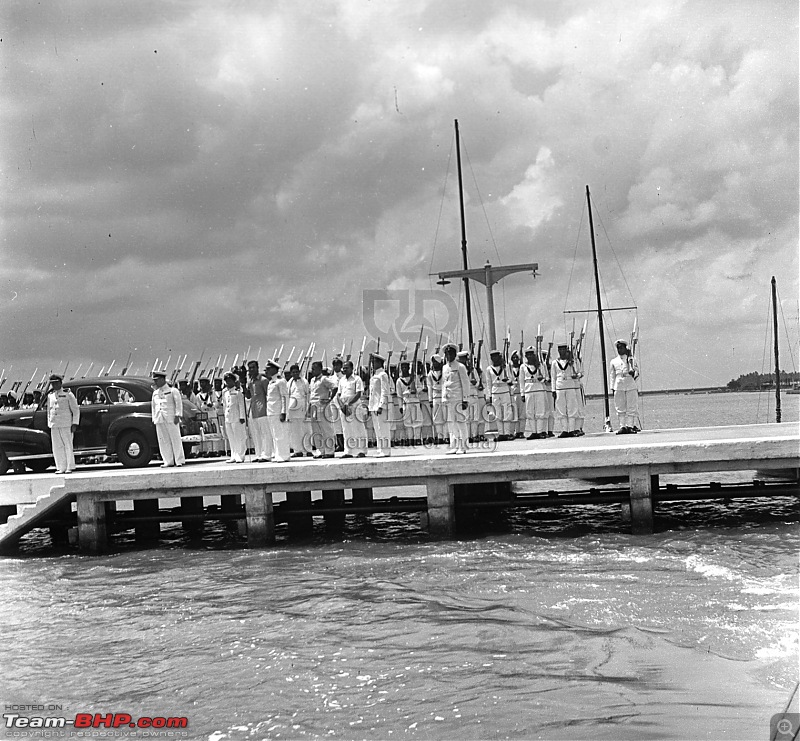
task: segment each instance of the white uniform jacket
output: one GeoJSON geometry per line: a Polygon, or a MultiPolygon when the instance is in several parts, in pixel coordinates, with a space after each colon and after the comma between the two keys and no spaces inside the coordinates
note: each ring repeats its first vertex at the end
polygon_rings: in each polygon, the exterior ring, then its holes
{"type": "Polygon", "coordinates": [[[636,388],[636,380],[639,374],[638,364],[635,358],[618,356],[610,362],[610,384],[613,391],[620,390],[628,391],[636,388]],[[634,372],[633,376],[630,375],[630,371],[634,372]]]}
{"type": "Polygon", "coordinates": [[[391,387],[391,382],[388,373],[383,369],[377,369],[370,380],[369,397],[368,409],[371,413],[381,409],[387,412],[392,402],[391,387]]]}
{"type": "Polygon", "coordinates": [[[80,410],[75,396],[70,390],[62,388],[57,391],[53,390],[47,395],[47,416],[49,428],[56,428],[71,427],[73,424],[78,425],[80,421],[80,410]]]}
{"type": "Polygon", "coordinates": [[[234,387],[230,389],[226,388],[222,391],[223,399],[225,424],[239,424],[241,420],[246,418],[245,400],[243,391],[234,387]]]}
{"type": "Polygon", "coordinates": [[[183,398],[179,390],[164,383],[160,388],[154,389],[151,404],[151,408],[152,420],[154,424],[165,423],[173,424],[176,416],[181,418],[183,411],[183,398]]]}
{"type": "Polygon", "coordinates": [[[442,370],[442,401],[446,404],[456,404],[461,402],[468,401],[470,392],[470,382],[466,368],[463,364],[456,360],[450,363],[446,363],[442,370]]]}

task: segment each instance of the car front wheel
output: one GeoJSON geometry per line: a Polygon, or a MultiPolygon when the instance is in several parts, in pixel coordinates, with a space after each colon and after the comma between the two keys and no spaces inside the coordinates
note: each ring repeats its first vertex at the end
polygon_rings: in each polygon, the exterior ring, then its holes
{"type": "Polygon", "coordinates": [[[118,441],[116,449],[117,458],[122,465],[126,467],[142,467],[147,466],[152,457],[152,448],[149,442],[143,433],[137,430],[132,430],[122,434],[118,441]]]}

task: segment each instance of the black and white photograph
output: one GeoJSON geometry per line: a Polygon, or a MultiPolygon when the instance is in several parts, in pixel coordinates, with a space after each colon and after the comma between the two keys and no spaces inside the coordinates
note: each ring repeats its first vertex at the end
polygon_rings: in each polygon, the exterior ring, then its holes
{"type": "Polygon", "coordinates": [[[0,9],[0,332],[0,739],[72,739],[520,741],[797,741],[800,730],[800,6],[789,0],[102,0],[5,0],[0,9]]]}

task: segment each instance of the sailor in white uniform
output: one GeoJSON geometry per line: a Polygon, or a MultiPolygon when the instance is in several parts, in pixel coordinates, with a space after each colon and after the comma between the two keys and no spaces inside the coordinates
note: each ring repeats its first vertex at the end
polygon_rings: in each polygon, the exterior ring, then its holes
{"type": "Polygon", "coordinates": [[[392,403],[391,386],[391,381],[384,368],[385,358],[377,353],[372,353],[371,358],[373,374],[370,380],[369,397],[369,411],[376,439],[377,457],[387,457],[391,455],[391,423],[389,419],[389,409],[392,403]]]}
{"type": "Polygon", "coordinates": [[[168,385],[166,381],[166,372],[159,370],[153,370],[152,375],[154,383],[154,388],[151,404],[151,410],[152,420],[156,428],[160,454],[163,462],[162,467],[182,466],[186,462],[180,432],[180,420],[183,413],[182,396],[179,390],[168,385]]]}
{"type": "Polygon", "coordinates": [[[338,389],[338,383],[331,377],[323,374],[323,365],[321,361],[314,361],[311,366],[311,374],[309,398],[312,430],[312,442],[319,458],[333,458],[336,445],[336,435],[333,423],[334,415],[338,412],[331,403],[338,389]]]}
{"type": "Polygon", "coordinates": [[[617,434],[629,434],[638,432],[638,395],[637,380],[639,376],[639,370],[637,360],[631,356],[626,340],[620,339],[616,341],[617,356],[610,363],[610,384],[614,394],[614,402],[620,426],[617,434]]]}
{"type": "Polygon", "coordinates": [[[443,348],[446,362],[442,370],[442,402],[449,433],[450,446],[445,454],[466,454],[469,436],[468,417],[470,386],[470,382],[465,365],[458,361],[456,357],[458,351],[456,345],[448,342],[443,348]]]}
{"type": "Polygon", "coordinates": [[[546,373],[537,354],[536,348],[530,345],[525,352],[525,364],[521,367],[520,376],[521,387],[525,405],[526,435],[529,440],[547,438],[547,425],[549,409],[548,400],[550,393],[549,385],[546,379],[546,373]]]}
{"type": "Polygon", "coordinates": [[[442,356],[437,353],[431,356],[431,368],[427,375],[427,384],[431,407],[431,413],[433,428],[433,437],[436,445],[444,439],[444,420],[442,404],[442,371],[444,360],[442,356]]]}
{"type": "Polygon", "coordinates": [[[47,419],[51,434],[52,449],[56,467],[56,474],[72,473],[76,466],[73,445],[73,434],[78,428],[80,421],[80,410],[74,394],[69,390],[62,387],[63,376],[54,373],[49,377],[52,389],[47,395],[47,419]]]}
{"type": "Polygon", "coordinates": [[[484,376],[484,386],[487,403],[493,407],[497,432],[497,441],[504,441],[512,439],[513,419],[511,392],[512,381],[509,375],[501,352],[493,349],[490,354],[492,364],[486,370],[484,376]]]}
{"type": "Polygon", "coordinates": [[[561,425],[561,432],[558,437],[574,437],[582,434],[583,421],[585,414],[581,381],[582,373],[567,343],[558,344],[559,357],[552,362],[551,369],[551,390],[555,398],[556,415],[561,425]]]}

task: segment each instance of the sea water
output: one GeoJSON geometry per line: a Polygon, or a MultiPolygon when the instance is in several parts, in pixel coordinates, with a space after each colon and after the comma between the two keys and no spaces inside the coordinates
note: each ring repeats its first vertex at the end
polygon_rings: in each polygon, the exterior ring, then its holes
{"type": "MultiPolygon", "coordinates": [[[[321,530],[303,543],[280,538],[277,548],[249,551],[210,523],[204,541],[190,544],[177,526],[166,531],[161,548],[141,551],[122,539],[115,554],[97,558],[53,553],[43,538],[33,538],[18,556],[0,561],[0,702],[9,707],[31,704],[55,708],[38,714],[69,717],[84,713],[187,718],[187,728],[170,732],[138,729],[63,730],[63,738],[176,738],[222,740],[332,737],[346,739],[746,739],[769,738],[771,715],[783,711],[798,674],[798,562],[800,507],[793,497],[771,501],[677,502],[658,507],[655,535],[632,536],[620,520],[618,506],[586,506],[546,512],[513,512],[498,532],[446,542],[429,542],[414,515],[378,515],[349,519],[343,536],[329,537],[321,530]]],[[[645,425],[674,427],[753,422],[762,399],[746,394],[647,397],[643,400],[645,425]]],[[[602,424],[602,401],[591,400],[589,430],[602,424]]],[[[786,424],[798,424],[797,396],[783,406],[786,424]]],[[[22,738],[20,729],[0,728],[0,738],[22,738]]]]}

